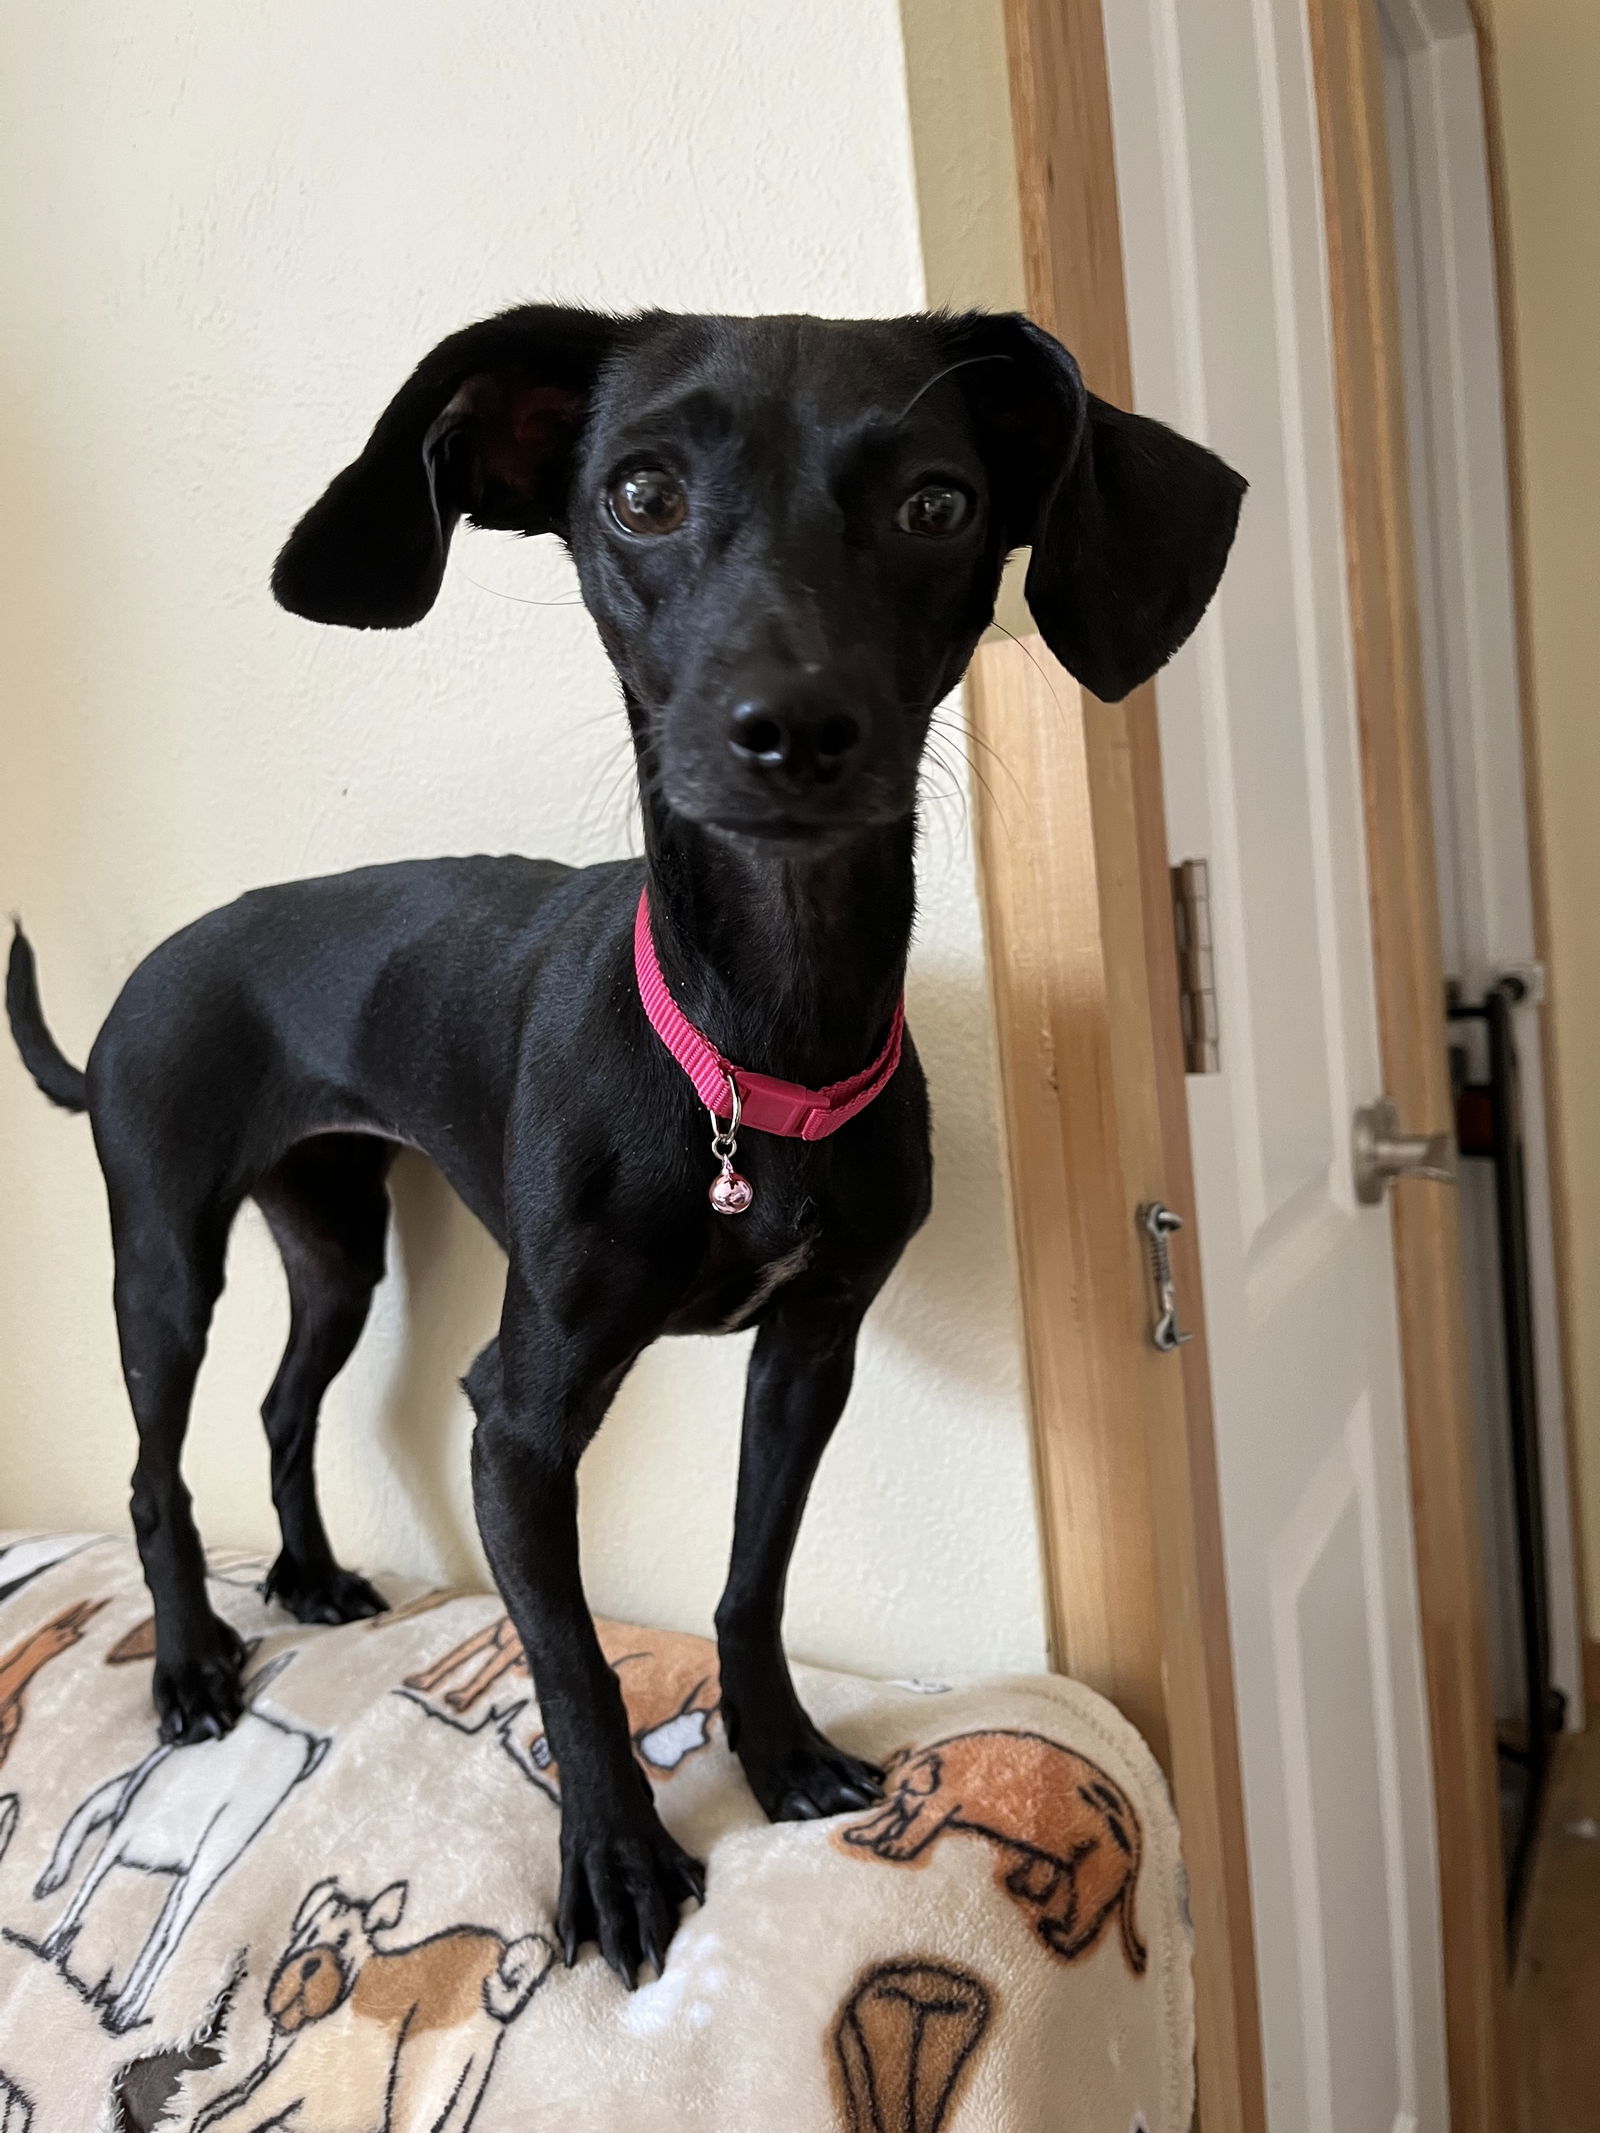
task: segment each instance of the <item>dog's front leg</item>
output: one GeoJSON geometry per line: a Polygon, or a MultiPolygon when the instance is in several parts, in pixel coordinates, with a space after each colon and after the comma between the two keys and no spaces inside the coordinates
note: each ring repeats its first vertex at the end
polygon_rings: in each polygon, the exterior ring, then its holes
{"type": "Polygon", "coordinates": [[[664,1830],[647,1779],[636,1763],[620,1688],[600,1646],[580,1580],[576,1466],[641,1343],[605,1339],[598,1312],[580,1328],[555,1322],[511,1276],[500,1337],[478,1358],[466,1382],[478,1419],[473,1445],[474,1501],[486,1553],[531,1667],[545,1733],[560,1769],[562,1869],[558,1929],[568,1965],[591,1938],[630,1990],[644,1960],[660,1969],[685,1897],[703,1897],[703,1871],[664,1830]]]}
{"type": "Polygon", "coordinates": [[[853,1375],[856,1338],[864,1307],[825,1299],[780,1299],[758,1334],[748,1371],[730,1574],[716,1613],[725,1729],[761,1806],[775,1820],[815,1818],[870,1805],[881,1796],[881,1772],[832,1745],[811,1722],[794,1689],[780,1635],[787,1570],[816,1468],[847,1400],[853,1375]]]}
{"type": "Polygon", "coordinates": [[[211,2133],[211,2129],[237,2119],[236,2133],[258,2133],[258,2129],[279,2127],[294,2123],[294,2115],[306,2101],[306,2081],[295,2069],[292,2052],[293,2038],[281,2040],[274,2034],[265,2057],[239,2084],[205,2107],[193,2122],[191,2133],[211,2133]]]}

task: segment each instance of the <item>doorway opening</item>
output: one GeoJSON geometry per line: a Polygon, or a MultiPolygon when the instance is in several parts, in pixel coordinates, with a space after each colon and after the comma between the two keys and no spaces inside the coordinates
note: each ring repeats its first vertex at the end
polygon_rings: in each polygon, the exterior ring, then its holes
{"type": "Polygon", "coordinates": [[[1458,1142],[1470,1374],[1482,1525],[1508,1929],[1514,1932],[1527,1882],[1553,1742],[1565,1722],[1582,1722],[1582,1655],[1569,1483],[1556,1248],[1541,1017],[1544,988],[1518,661],[1514,550],[1506,441],[1498,266],[1478,31],[1467,0],[1375,0],[1381,33],[1429,766],[1458,1142]]]}

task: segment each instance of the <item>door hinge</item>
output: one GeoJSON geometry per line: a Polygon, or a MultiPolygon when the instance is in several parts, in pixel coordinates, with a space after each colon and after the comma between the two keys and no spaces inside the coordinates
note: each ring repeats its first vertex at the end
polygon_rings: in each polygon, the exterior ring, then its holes
{"type": "Polygon", "coordinates": [[[1179,984],[1179,1001],[1186,1072],[1194,1075],[1220,1072],[1220,1050],[1207,860],[1190,858],[1170,868],[1179,984]]]}

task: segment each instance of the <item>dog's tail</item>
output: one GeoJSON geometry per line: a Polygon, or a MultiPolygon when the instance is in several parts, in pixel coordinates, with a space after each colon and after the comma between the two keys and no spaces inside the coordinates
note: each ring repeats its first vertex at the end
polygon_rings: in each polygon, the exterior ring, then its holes
{"type": "Polygon", "coordinates": [[[62,1887],[70,1876],[80,1852],[94,1832],[115,1821],[131,1788],[153,1761],[171,1751],[159,1749],[133,1770],[119,1772],[88,1796],[73,1813],[58,1838],[52,1857],[37,1879],[33,1893],[37,1902],[62,1887]]]}
{"type": "Polygon", "coordinates": [[[521,2013],[548,1972],[554,1959],[554,1948],[542,1934],[530,1934],[507,1945],[495,1970],[489,1973],[483,1985],[483,2004],[491,2017],[502,2024],[509,2024],[521,2013]]]}
{"type": "Polygon", "coordinates": [[[39,994],[33,949],[16,920],[6,979],[6,1010],[13,1036],[23,1061],[39,1088],[54,1103],[70,1112],[83,1112],[87,1107],[85,1075],[63,1055],[45,1023],[39,994]]]}

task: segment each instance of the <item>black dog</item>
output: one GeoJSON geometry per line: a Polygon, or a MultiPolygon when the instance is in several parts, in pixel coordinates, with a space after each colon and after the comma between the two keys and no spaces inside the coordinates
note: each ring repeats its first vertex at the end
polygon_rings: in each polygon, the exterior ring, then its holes
{"type": "Polygon", "coordinates": [[[1050,648],[1095,695],[1120,699],[1184,642],[1220,579],[1244,484],[1208,451],[1087,395],[1072,357],[1022,317],[922,316],[879,322],[601,315],[529,306],[466,329],[429,354],[282,551],[273,586],[283,605],[321,623],[400,628],[430,610],[457,520],[562,537],[621,683],[637,757],[647,858],[578,870],[510,857],[400,864],[250,893],[161,945],[128,980],[80,1075],[45,1030],[26,941],[13,945],[7,1003],[21,1053],[46,1095],[90,1114],[109,1194],[121,1354],[140,1439],[132,1512],[157,1617],[154,1692],[164,1739],[195,1741],[238,1715],[239,1645],[210,1609],[179,1455],[233,1215],[253,1196],[282,1248],[293,1306],[290,1343],[263,1410],[283,1543],[270,1588],[303,1621],[344,1621],[383,1603],[331,1556],[314,1492],[313,1443],[320,1399],[354,1347],[384,1265],[387,1169],[398,1144],[424,1149],[510,1255],[500,1333],[470,1370],[475,1501],[485,1548],[533,1669],[563,1791],[561,1933],[569,1959],[591,1937],[625,1981],[661,1957],[701,1873],[661,1826],[586,1607],[579,1571],[575,1468],[629,1367],[659,1334],[754,1326],[731,1568],[717,1616],[726,1732],[771,1817],[823,1816],[870,1802],[878,1774],[819,1735],[793,1691],[779,1636],[786,1571],[811,1479],[848,1394],[860,1322],[930,1204],[926,1087],[910,1042],[880,1096],[825,1140],[744,1134],[754,1205],[733,1220],[710,1207],[707,1109],[642,1012],[632,941],[642,885],[670,993],[729,1061],[815,1086],[858,1074],[895,1028],[911,928],[919,762],[933,709],[958,681],[990,616],[1007,551],[1031,543],[1026,596],[1050,648]]]}

